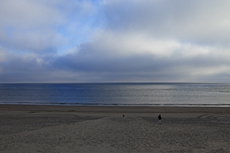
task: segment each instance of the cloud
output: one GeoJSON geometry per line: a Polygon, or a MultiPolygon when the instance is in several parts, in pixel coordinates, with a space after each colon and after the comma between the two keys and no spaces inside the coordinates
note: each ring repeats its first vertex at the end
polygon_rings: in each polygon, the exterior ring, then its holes
{"type": "Polygon", "coordinates": [[[52,29],[55,24],[59,24],[62,22],[64,16],[56,9],[46,3],[38,1],[32,1],[24,0],[20,1],[8,0],[2,0],[0,3],[0,45],[4,47],[8,48],[8,50],[13,50],[17,52],[33,52],[45,50],[53,47],[58,44],[53,43],[58,39],[60,39],[53,29],[52,29]]]}
{"type": "Polygon", "coordinates": [[[48,3],[44,1],[39,1],[33,0],[35,1],[25,0],[18,1],[10,0],[2,0],[0,3],[1,16],[0,16],[2,23],[1,21],[1,26],[9,26],[21,28],[27,30],[27,29],[36,28],[46,28],[46,24],[50,24],[62,22],[64,16],[48,2],[48,3]]]}
{"type": "Polygon", "coordinates": [[[70,0],[65,1],[61,0],[49,0],[51,1],[43,0],[23,0],[19,1],[9,0],[2,0],[0,3],[0,45],[8,48],[17,52],[26,52],[45,53],[58,51],[59,48],[67,46],[71,38],[69,38],[70,33],[74,33],[74,32],[79,26],[84,18],[90,15],[93,11],[93,5],[89,2],[85,1],[79,2],[78,1],[74,2],[70,0]],[[75,28],[72,27],[75,26],[75,28]]]}
{"type": "Polygon", "coordinates": [[[158,0],[150,1],[145,1],[143,2],[138,0],[132,1],[125,1],[118,0],[116,1],[106,1],[105,4],[107,6],[105,10],[107,18],[109,28],[112,30],[136,32],[145,33],[153,36],[159,38],[169,38],[176,39],[189,42],[210,44],[222,43],[220,44],[226,43],[226,41],[229,37],[229,28],[230,18],[228,15],[230,12],[228,8],[229,2],[225,0],[218,1],[218,3],[214,0],[207,1],[203,0],[202,1],[196,0],[189,1],[177,0],[173,1],[167,0],[162,1],[158,0]]]}
{"type": "Polygon", "coordinates": [[[218,1],[212,0],[193,0],[189,1],[177,0],[173,1],[169,0],[105,0],[100,2],[88,1],[73,1],[69,0],[65,1],[61,0],[55,1],[38,0],[30,1],[24,0],[17,3],[12,0],[2,0],[0,4],[0,38],[1,56],[0,61],[2,64],[0,74],[2,82],[110,82],[134,81],[141,82],[145,81],[190,82],[229,82],[230,58],[230,49],[229,42],[230,32],[229,1],[223,0],[218,1]]]}

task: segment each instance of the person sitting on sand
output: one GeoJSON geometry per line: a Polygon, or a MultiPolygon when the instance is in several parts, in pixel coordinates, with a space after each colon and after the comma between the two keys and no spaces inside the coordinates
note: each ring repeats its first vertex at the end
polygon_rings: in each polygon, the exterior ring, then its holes
{"type": "Polygon", "coordinates": [[[158,125],[161,124],[161,118],[162,120],[161,114],[159,114],[158,119],[158,125]]]}

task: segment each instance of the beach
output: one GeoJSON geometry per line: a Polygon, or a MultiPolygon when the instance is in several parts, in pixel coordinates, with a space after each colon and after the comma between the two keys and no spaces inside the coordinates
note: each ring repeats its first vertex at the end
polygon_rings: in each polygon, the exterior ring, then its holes
{"type": "Polygon", "coordinates": [[[133,153],[142,152],[146,153],[159,152],[187,152],[194,152],[221,153],[230,152],[230,108],[226,107],[147,107],[91,106],[63,106],[29,105],[0,105],[0,152],[5,153],[27,153],[36,152],[67,153],[83,153],[88,152],[103,153],[112,152],[126,153],[128,152],[133,153]],[[162,117],[162,124],[158,126],[158,116],[160,113],[162,117]]]}

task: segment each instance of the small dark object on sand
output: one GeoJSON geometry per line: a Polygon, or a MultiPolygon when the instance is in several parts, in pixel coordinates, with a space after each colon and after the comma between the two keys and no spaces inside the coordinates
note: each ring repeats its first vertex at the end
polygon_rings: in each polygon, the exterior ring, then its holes
{"type": "Polygon", "coordinates": [[[161,118],[162,120],[161,114],[159,114],[158,119],[158,125],[161,124],[161,118]]]}
{"type": "Polygon", "coordinates": [[[125,115],[122,116],[125,117],[125,115]]]}

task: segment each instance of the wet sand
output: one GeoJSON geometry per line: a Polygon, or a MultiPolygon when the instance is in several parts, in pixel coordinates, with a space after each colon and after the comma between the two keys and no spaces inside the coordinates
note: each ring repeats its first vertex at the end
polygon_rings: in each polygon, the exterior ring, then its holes
{"type": "Polygon", "coordinates": [[[123,153],[150,152],[205,152],[210,153],[230,152],[230,108],[211,108],[199,107],[195,108],[175,107],[96,107],[58,106],[40,106],[18,105],[0,105],[0,152],[5,153],[16,153],[47,152],[59,153],[92,152],[100,153],[115,152],[123,153]],[[158,125],[157,115],[162,114],[162,124],[158,125]]]}

